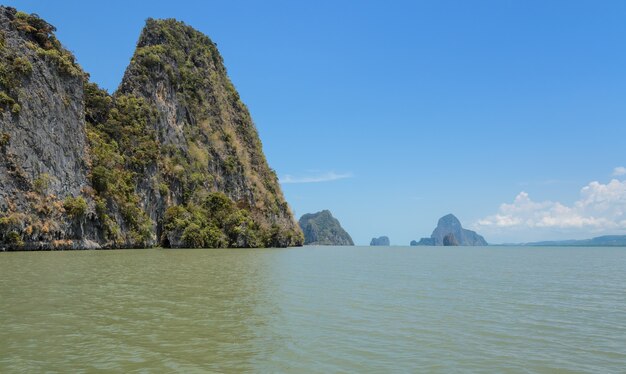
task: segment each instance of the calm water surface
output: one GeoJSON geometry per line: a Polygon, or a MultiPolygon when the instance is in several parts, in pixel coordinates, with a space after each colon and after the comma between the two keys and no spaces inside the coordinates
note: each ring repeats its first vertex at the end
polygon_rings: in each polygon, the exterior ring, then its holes
{"type": "Polygon", "coordinates": [[[0,253],[0,373],[25,372],[244,372],[472,372],[549,373],[553,372],[626,373],[626,248],[510,248],[308,247],[293,249],[253,250],[144,250],[18,253],[0,253]]]}

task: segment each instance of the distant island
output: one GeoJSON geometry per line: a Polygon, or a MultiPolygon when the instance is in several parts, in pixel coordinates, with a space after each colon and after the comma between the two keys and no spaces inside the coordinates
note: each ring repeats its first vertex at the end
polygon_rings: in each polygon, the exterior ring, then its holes
{"type": "Polygon", "coordinates": [[[370,246],[390,246],[390,241],[388,237],[386,236],[381,236],[377,238],[372,238],[371,243],[370,241],[370,246]]]}
{"type": "Polygon", "coordinates": [[[410,242],[410,246],[484,246],[488,245],[485,239],[480,235],[473,231],[469,230],[463,228],[460,221],[453,214],[449,214],[439,219],[437,226],[429,238],[421,238],[419,242],[414,240],[410,242]]]}
{"type": "Polygon", "coordinates": [[[511,244],[505,244],[507,245],[530,246],[626,246],[626,235],[608,235],[591,238],[592,239],[574,240],[546,241],[532,242],[527,243],[511,244]]]}
{"type": "Polygon", "coordinates": [[[304,245],[352,246],[354,245],[352,238],[342,227],[337,219],[332,216],[331,211],[324,210],[319,212],[311,214],[305,214],[300,218],[299,223],[301,229],[304,235],[304,245]]]}

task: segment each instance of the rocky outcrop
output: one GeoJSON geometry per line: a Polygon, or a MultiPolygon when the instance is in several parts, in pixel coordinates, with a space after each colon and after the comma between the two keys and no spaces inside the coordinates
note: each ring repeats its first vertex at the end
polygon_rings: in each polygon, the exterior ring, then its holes
{"type": "Polygon", "coordinates": [[[60,249],[142,247],[161,245],[176,247],[246,247],[302,245],[303,236],[283,196],[276,176],[266,162],[258,135],[249,113],[229,79],[216,46],[208,37],[178,21],[149,19],[141,35],[134,55],[117,92],[110,95],[88,81],[88,77],[54,36],[55,28],[35,15],[29,15],[7,7],[0,7],[0,249],[60,249]]]}
{"type": "Polygon", "coordinates": [[[342,228],[338,220],[332,216],[331,211],[325,210],[312,214],[305,214],[299,219],[299,224],[304,234],[304,245],[321,245],[344,246],[354,246],[353,241],[349,234],[342,228]]]}
{"type": "Polygon", "coordinates": [[[371,243],[370,241],[370,246],[390,246],[390,241],[388,237],[386,236],[381,236],[377,238],[372,238],[371,243]]]}
{"type": "Polygon", "coordinates": [[[423,238],[418,242],[413,241],[410,245],[418,245],[437,246],[450,245],[473,246],[483,246],[488,245],[484,238],[473,231],[462,228],[460,221],[452,214],[449,214],[439,219],[437,226],[429,238],[423,238]]]}

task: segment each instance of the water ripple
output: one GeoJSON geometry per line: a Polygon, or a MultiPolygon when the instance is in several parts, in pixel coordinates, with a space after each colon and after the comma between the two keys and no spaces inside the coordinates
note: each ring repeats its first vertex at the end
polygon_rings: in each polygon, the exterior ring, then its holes
{"type": "Polygon", "coordinates": [[[96,252],[0,253],[0,373],[115,371],[119,372],[289,372],[304,373],[355,372],[618,373],[626,368],[626,250],[617,248],[347,248],[332,247],[277,250],[148,250],[96,252]]]}

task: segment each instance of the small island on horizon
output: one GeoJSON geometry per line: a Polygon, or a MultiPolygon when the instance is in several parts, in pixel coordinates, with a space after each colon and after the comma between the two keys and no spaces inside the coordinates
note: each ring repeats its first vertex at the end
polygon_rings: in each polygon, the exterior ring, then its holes
{"type": "Polygon", "coordinates": [[[429,238],[422,238],[419,242],[415,241],[411,241],[410,246],[484,246],[488,245],[485,239],[480,235],[473,231],[469,230],[463,228],[460,221],[453,214],[449,214],[440,218],[436,227],[429,238]]]}
{"type": "Polygon", "coordinates": [[[386,236],[381,236],[377,238],[372,238],[372,240],[370,242],[370,246],[390,246],[390,239],[386,236]]]}
{"type": "Polygon", "coordinates": [[[304,235],[304,245],[319,246],[355,246],[351,237],[343,228],[337,219],[333,216],[329,210],[324,210],[319,212],[310,214],[306,214],[301,217],[299,221],[299,225],[304,235]]]}
{"type": "Polygon", "coordinates": [[[566,240],[544,241],[521,243],[504,243],[499,245],[508,246],[535,246],[539,247],[546,246],[560,246],[583,247],[626,247],[626,235],[605,235],[603,236],[596,237],[589,239],[580,239],[576,240],[572,239],[566,240]]]}

